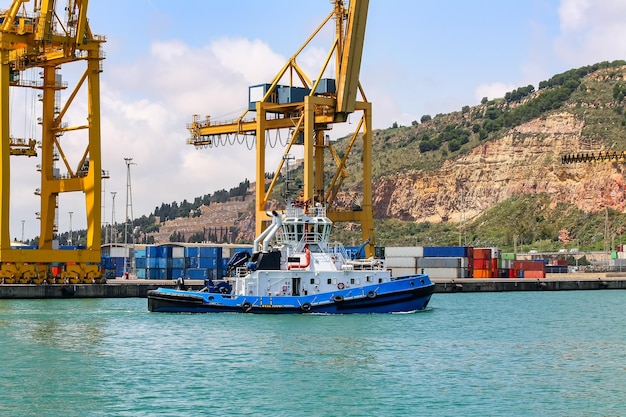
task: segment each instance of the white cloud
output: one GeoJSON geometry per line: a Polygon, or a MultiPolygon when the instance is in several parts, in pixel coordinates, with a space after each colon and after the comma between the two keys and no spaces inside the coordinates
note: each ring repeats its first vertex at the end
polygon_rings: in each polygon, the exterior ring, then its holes
{"type": "Polygon", "coordinates": [[[517,88],[518,86],[512,84],[508,84],[501,82],[494,82],[492,83],[485,83],[478,85],[475,89],[475,96],[476,102],[480,102],[486,96],[489,100],[504,97],[505,93],[513,90],[517,88]]]}
{"type": "Polygon", "coordinates": [[[565,32],[578,29],[584,26],[587,22],[587,17],[591,4],[589,0],[563,0],[560,5],[559,9],[560,23],[561,30],[565,32]]]}
{"type": "Polygon", "coordinates": [[[554,50],[557,56],[569,65],[574,66],[588,65],[605,60],[623,59],[626,54],[626,27],[623,23],[623,17],[626,13],[626,2],[619,0],[600,0],[591,2],[590,0],[562,0],[559,11],[561,33],[554,42],[554,50]]]}

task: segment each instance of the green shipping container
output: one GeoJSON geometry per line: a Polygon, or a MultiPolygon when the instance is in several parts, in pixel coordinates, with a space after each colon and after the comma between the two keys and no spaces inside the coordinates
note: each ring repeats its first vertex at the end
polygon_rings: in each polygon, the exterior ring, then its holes
{"type": "Polygon", "coordinates": [[[502,253],[501,255],[501,259],[510,260],[516,260],[516,254],[514,253],[502,253]]]}

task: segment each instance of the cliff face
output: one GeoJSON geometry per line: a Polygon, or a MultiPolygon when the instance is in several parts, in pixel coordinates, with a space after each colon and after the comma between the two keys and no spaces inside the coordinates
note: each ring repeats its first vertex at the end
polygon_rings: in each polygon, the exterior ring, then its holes
{"type": "Polygon", "coordinates": [[[622,212],[626,209],[624,198],[624,181],[621,164],[607,162],[588,164],[561,164],[561,154],[576,153],[584,149],[582,138],[583,122],[566,110],[519,126],[506,133],[501,139],[484,143],[456,161],[447,161],[439,171],[426,173],[411,170],[375,180],[373,195],[373,206],[377,217],[432,222],[470,220],[495,205],[515,195],[547,193],[553,197],[553,205],[560,201],[573,203],[585,212],[596,212],[608,206],[622,212]]]}

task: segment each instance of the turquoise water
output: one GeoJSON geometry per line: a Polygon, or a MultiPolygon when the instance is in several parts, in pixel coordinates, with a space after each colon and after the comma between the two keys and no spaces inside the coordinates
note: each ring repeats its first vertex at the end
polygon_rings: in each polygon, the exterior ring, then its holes
{"type": "Polygon", "coordinates": [[[148,313],[146,299],[0,300],[0,416],[250,416],[255,415],[292,416],[626,416],[626,291],[582,291],[577,292],[434,294],[429,311],[414,314],[325,316],[268,316],[229,314],[205,315],[176,315],[148,313]]]}

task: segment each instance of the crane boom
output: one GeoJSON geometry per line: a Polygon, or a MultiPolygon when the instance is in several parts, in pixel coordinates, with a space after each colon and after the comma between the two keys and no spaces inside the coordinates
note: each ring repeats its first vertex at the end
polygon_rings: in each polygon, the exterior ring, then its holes
{"type": "Polygon", "coordinates": [[[335,121],[346,121],[348,114],[354,112],[359,82],[359,76],[363,50],[369,0],[362,0],[358,1],[350,1],[349,8],[346,35],[341,54],[341,59],[338,67],[337,86],[337,107],[335,113],[335,121]]]}

